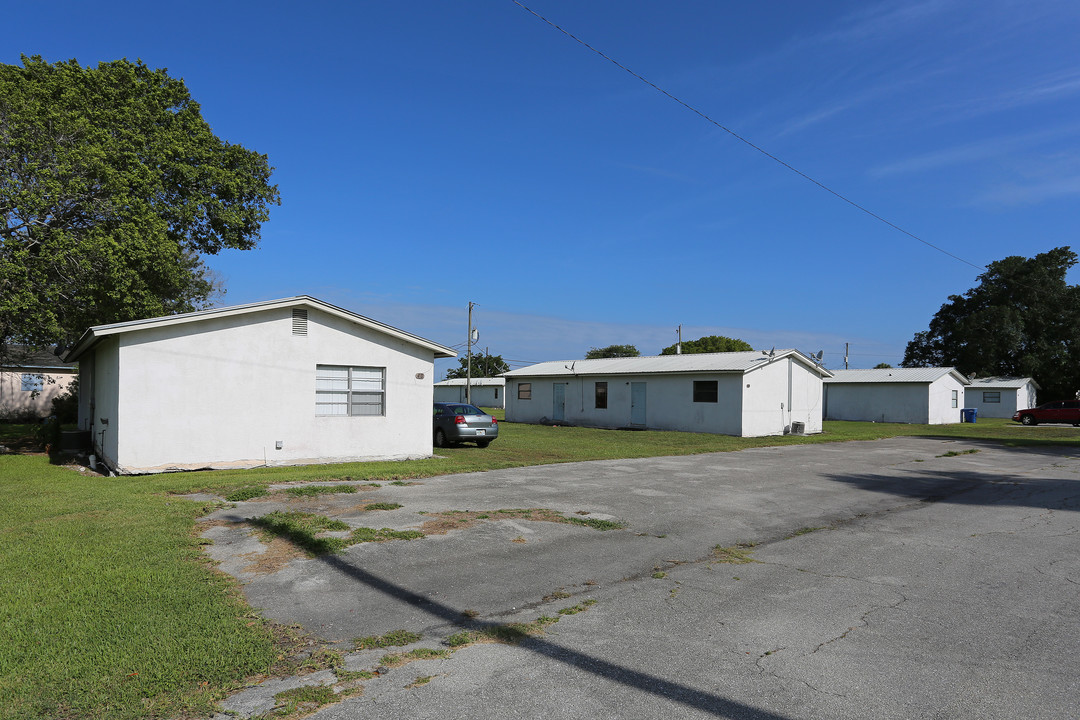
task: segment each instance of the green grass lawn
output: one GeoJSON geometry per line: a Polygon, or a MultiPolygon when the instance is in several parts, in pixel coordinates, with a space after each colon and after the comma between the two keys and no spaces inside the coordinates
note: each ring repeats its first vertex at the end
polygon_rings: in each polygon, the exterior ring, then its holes
{"type": "MultiPolygon", "coordinates": [[[[1067,426],[1026,428],[1004,420],[981,420],[975,425],[932,426],[829,422],[821,435],[805,437],[737,438],[713,435],[649,431],[635,432],[501,423],[500,437],[486,449],[467,447],[440,449],[437,457],[422,460],[168,474],[151,476],[108,478],[82,474],[70,466],[52,464],[44,455],[4,455],[0,461],[0,643],[0,718],[174,718],[208,715],[215,701],[253,676],[281,671],[287,643],[279,631],[257,617],[243,602],[233,583],[202,559],[194,522],[208,507],[173,495],[208,489],[222,494],[283,481],[390,481],[547,463],[730,451],[759,446],[879,439],[904,434],[1009,444],[1078,446],[1080,431],[1067,426]]],[[[0,439],[18,440],[14,426],[0,426],[0,439]]]]}

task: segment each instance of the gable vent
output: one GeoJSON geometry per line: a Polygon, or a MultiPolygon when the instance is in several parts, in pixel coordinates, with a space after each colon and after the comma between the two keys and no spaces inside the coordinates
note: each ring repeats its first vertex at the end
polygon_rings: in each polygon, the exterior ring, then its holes
{"type": "Polygon", "coordinates": [[[292,335],[305,336],[308,334],[308,317],[306,309],[292,309],[292,335]]]}

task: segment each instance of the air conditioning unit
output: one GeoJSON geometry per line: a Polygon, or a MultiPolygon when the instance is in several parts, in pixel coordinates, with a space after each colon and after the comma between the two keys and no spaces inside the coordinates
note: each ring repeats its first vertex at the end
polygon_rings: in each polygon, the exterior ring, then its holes
{"type": "Polygon", "coordinates": [[[796,434],[801,435],[805,433],[805,423],[798,421],[793,421],[791,424],[791,434],[796,434]]]}

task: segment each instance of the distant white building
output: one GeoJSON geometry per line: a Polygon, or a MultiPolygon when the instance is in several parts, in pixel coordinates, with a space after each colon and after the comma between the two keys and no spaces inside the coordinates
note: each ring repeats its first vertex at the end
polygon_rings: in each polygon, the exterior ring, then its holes
{"type": "Polygon", "coordinates": [[[18,420],[39,419],[49,416],[53,412],[52,400],[65,392],[76,376],[77,368],[73,363],[64,362],[50,352],[32,350],[24,345],[8,346],[6,357],[0,359],[0,420],[18,420]]]}
{"type": "Polygon", "coordinates": [[[506,419],[512,422],[566,424],[608,428],[633,428],[726,434],[747,437],[777,435],[792,432],[819,433],[822,428],[822,380],[832,374],[798,350],[779,350],[769,354],[758,352],[712,353],[547,362],[506,372],[506,419]]]}
{"type": "MultiPolygon", "coordinates": [[[[504,400],[505,378],[471,378],[471,401],[473,405],[486,408],[504,408],[504,400]]],[[[466,378],[456,378],[434,383],[434,401],[439,402],[466,402],[466,378]]]]}
{"type": "Polygon", "coordinates": [[[906,368],[835,370],[824,382],[824,413],[826,419],[839,420],[923,424],[947,424],[960,422],[968,379],[953,367],[939,368],[906,368]]]}
{"type": "Polygon", "coordinates": [[[80,363],[79,428],[91,431],[94,450],[100,460],[119,473],[148,473],[175,470],[430,457],[434,358],[455,357],[452,349],[304,295],[291,298],[89,328],[65,358],[80,363]]]}
{"type": "Polygon", "coordinates": [[[1037,407],[1037,391],[1041,389],[1031,377],[988,377],[973,379],[965,391],[965,407],[977,409],[977,417],[1011,418],[1017,410],[1037,407]]]}

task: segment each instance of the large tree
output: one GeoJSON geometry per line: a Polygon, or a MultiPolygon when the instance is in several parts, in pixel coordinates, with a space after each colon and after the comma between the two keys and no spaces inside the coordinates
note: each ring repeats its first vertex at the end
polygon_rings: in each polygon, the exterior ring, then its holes
{"type": "MultiPolygon", "coordinates": [[[[705,336],[698,339],[682,342],[682,354],[752,351],[753,347],[744,341],[724,336],[715,336],[705,336]]],[[[662,349],[660,355],[676,355],[677,343],[662,349]]]]}
{"type": "Polygon", "coordinates": [[[201,309],[220,289],[202,259],[225,249],[251,249],[257,244],[261,224],[268,219],[268,206],[279,202],[277,187],[268,183],[272,170],[265,156],[217,138],[182,81],[138,62],[120,60],[83,68],[76,60],[50,64],[38,57],[23,57],[21,66],[0,64],[0,350],[10,342],[25,342],[41,346],[76,339],[86,326],[201,309]]]}
{"type": "Polygon", "coordinates": [[[603,348],[592,348],[585,354],[585,359],[617,358],[628,357],[637,357],[641,354],[634,345],[611,345],[603,348]]]}
{"type": "MultiPolygon", "coordinates": [[[[491,378],[505,372],[509,371],[509,366],[500,355],[482,354],[484,355],[473,355],[471,362],[471,378],[491,378]]],[[[449,369],[446,373],[446,379],[465,379],[468,374],[468,357],[458,358],[460,367],[455,369],[449,369]]]]}
{"type": "Polygon", "coordinates": [[[919,332],[907,346],[902,365],[906,367],[937,366],[956,366],[962,373],[984,376],[1031,376],[1041,385],[1043,398],[1073,397],[1080,388],[1080,286],[1066,284],[1066,273],[1077,261],[1077,255],[1068,247],[1059,247],[1031,258],[1013,256],[991,263],[979,278],[980,284],[961,295],[952,295],[931,320],[928,331],[919,332]]]}

